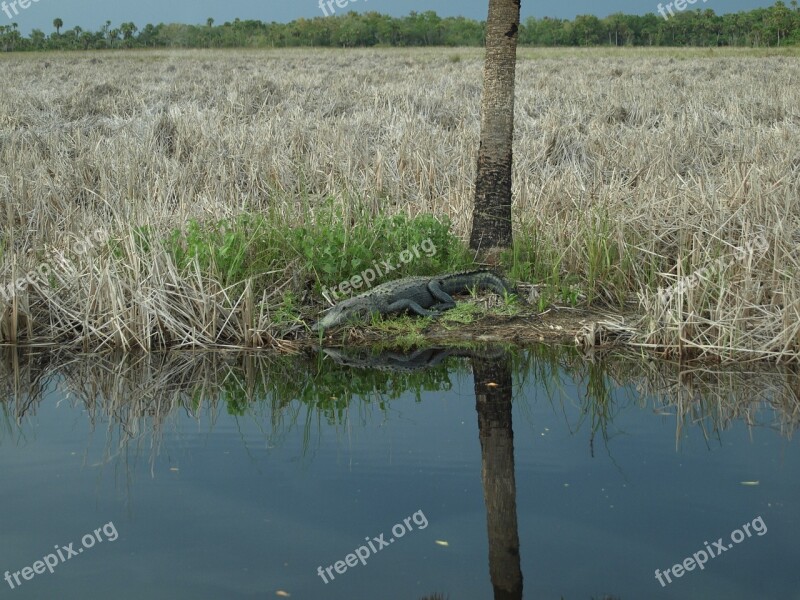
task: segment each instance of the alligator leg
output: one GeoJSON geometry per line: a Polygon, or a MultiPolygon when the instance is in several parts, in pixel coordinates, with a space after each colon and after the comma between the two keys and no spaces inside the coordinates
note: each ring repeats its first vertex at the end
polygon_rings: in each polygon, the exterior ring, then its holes
{"type": "Polygon", "coordinates": [[[408,299],[402,299],[390,304],[387,308],[387,313],[400,312],[407,310],[421,316],[435,316],[439,313],[436,311],[428,310],[424,308],[415,301],[408,299]]]}
{"type": "Polygon", "coordinates": [[[504,285],[499,285],[494,282],[486,282],[484,285],[485,288],[492,291],[499,296],[504,297],[508,294],[512,292],[504,285]]]}
{"type": "Polygon", "coordinates": [[[435,310],[440,311],[448,310],[454,308],[456,305],[455,300],[447,293],[443,290],[441,288],[438,281],[432,281],[428,283],[428,289],[434,298],[441,302],[435,306],[435,310]]]}
{"type": "Polygon", "coordinates": [[[451,303],[446,303],[442,302],[435,305],[429,308],[428,310],[434,312],[438,315],[445,311],[450,310],[456,306],[455,302],[451,303]]]}

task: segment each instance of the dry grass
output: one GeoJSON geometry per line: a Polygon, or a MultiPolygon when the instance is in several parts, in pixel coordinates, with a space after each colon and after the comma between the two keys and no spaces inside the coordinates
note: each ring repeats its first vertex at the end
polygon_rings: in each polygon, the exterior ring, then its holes
{"type": "MultiPolygon", "coordinates": [[[[477,51],[456,50],[316,52],[162,52],[5,56],[0,59],[8,85],[0,89],[0,282],[12,281],[46,261],[52,268],[51,280],[28,286],[7,303],[0,293],[0,342],[61,341],[92,348],[278,344],[272,316],[284,290],[304,286],[292,280],[291,264],[274,264],[268,289],[231,290],[198,270],[179,271],[162,248],[140,253],[132,229],[146,224],[163,234],[191,219],[216,219],[249,211],[266,213],[278,223],[297,223],[324,197],[333,197],[350,215],[402,212],[448,214],[459,237],[468,237],[478,133],[482,62],[477,51]],[[107,231],[126,257],[122,262],[104,247],[77,256],[75,238],[98,228],[107,231]]],[[[793,359],[800,349],[800,290],[797,283],[800,179],[800,115],[794,91],[800,79],[800,63],[788,57],[688,52],[523,52],[518,69],[514,192],[518,272],[569,274],[593,297],[616,303],[639,299],[645,318],[634,341],[684,354],[793,359]],[[656,290],[731,253],[758,234],[770,244],[767,253],[728,265],[697,285],[660,304],[656,290]]]]}

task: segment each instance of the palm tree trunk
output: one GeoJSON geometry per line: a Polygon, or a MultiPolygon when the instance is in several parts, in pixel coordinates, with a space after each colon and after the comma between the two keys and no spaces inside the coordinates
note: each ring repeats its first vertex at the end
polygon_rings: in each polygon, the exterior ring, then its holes
{"type": "Polygon", "coordinates": [[[513,123],[514,113],[514,87],[517,45],[521,0],[490,0],[486,36],[486,52],[484,72],[484,85],[481,110],[481,128],[472,229],[470,243],[472,249],[485,251],[495,248],[506,248],[512,246],[511,204],[513,123]]]}

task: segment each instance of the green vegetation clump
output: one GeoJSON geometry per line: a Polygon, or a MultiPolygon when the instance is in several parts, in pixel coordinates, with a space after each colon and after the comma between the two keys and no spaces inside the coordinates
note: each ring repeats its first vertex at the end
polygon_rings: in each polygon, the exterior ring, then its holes
{"type": "Polygon", "coordinates": [[[167,239],[167,248],[179,268],[183,270],[195,266],[203,273],[216,279],[224,285],[235,285],[252,278],[261,278],[282,254],[281,232],[271,226],[262,215],[244,214],[233,218],[210,222],[189,221],[185,228],[172,230],[167,239]]]}
{"type": "Polygon", "coordinates": [[[384,281],[412,274],[427,275],[466,267],[471,263],[464,243],[452,233],[449,218],[423,214],[410,218],[403,214],[393,216],[379,215],[373,218],[365,216],[347,228],[340,208],[330,205],[323,209],[314,224],[292,230],[294,250],[302,257],[302,270],[312,273],[321,287],[332,287],[370,268],[384,272],[384,281]]]}
{"type": "Polygon", "coordinates": [[[432,274],[468,266],[468,254],[464,245],[452,232],[448,218],[438,219],[431,215],[419,215],[411,219],[405,215],[386,216],[381,214],[373,219],[361,219],[352,225],[347,223],[341,209],[330,203],[319,209],[316,216],[308,225],[296,226],[281,223],[264,215],[245,213],[234,218],[210,222],[191,221],[183,228],[174,230],[168,235],[166,247],[180,270],[195,268],[204,275],[214,278],[224,286],[236,286],[252,278],[258,287],[269,284],[274,270],[279,270],[282,277],[288,267],[295,278],[311,283],[315,292],[338,284],[369,268],[381,271],[387,280],[411,274],[432,274]]]}

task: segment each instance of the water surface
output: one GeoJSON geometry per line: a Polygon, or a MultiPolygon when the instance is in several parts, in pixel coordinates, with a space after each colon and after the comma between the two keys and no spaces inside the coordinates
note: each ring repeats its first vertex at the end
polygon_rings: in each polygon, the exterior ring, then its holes
{"type": "Polygon", "coordinates": [[[188,354],[143,358],[96,356],[66,358],[44,354],[7,356],[0,370],[6,398],[0,440],[3,518],[0,546],[0,574],[17,572],[72,542],[77,551],[85,533],[95,537],[92,547],[16,586],[0,581],[3,599],[180,598],[417,599],[435,592],[457,599],[800,598],[796,566],[800,533],[800,451],[791,436],[798,420],[797,374],[777,369],[711,372],[612,357],[588,362],[573,353],[533,349],[509,355],[499,351],[472,357],[429,352],[413,356],[349,357],[336,354],[305,357],[188,354]],[[765,528],[705,564],[662,586],[655,576],[721,538],[729,545],[731,532],[759,517],[765,528]],[[345,565],[346,555],[382,536],[387,543],[394,527],[404,534],[354,566],[345,565]]]}

